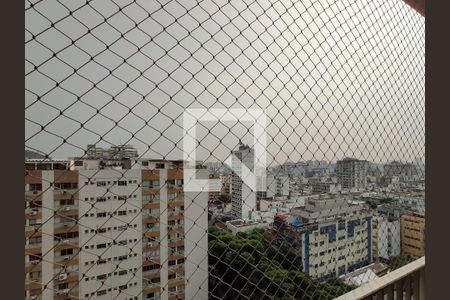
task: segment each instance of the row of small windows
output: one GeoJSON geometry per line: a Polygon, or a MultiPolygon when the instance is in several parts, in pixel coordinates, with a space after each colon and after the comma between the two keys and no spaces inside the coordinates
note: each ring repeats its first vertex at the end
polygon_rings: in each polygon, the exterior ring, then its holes
{"type": "Polygon", "coordinates": [[[133,254],[117,256],[112,258],[93,260],[94,261],[85,262],[85,264],[86,266],[90,264],[92,265],[96,264],[98,265],[102,264],[106,264],[109,261],[123,261],[128,259],[129,258],[135,257],[138,255],[135,253],[133,254]]]}
{"type": "MultiPolygon", "coordinates": [[[[128,287],[137,286],[137,282],[133,282],[135,283],[131,283],[119,286],[120,287],[111,288],[97,291],[90,294],[85,294],[86,299],[87,298],[90,296],[101,296],[105,295],[113,290],[120,290],[118,291],[126,290],[128,287]]],[[[138,297],[133,297],[135,298],[129,298],[132,299],[138,299],[138,297]]]]}
{"type": "Polygon", "coordinates": [[[133,268],[126,270],[122,270],[114,272],[104,274],[96,276],[89,277],[85,277],[84,281],[95,280],[104,280],[109,277],[114,276],[121,276],[125,275],[129,273],[133,273],[137,272],[137,268],[133,268]]]}
{"type": "Polygon", "coordinates": [[[110,199],[117,200],[125,200],[133,198],[137,198],[137,195],[135,194],[131,194],[133,195],[122,195],[118,196],[114,195],[115,196],[110,196],[92,197],[85,197],[84,201],[91,201],[102,202],[106,202],[106,200],[112,200],[110,199]]]}
{"type": "Polygon", "coordinates": [[[83,248],[88,249],[94,249],[94,248],[98,249],[102,249],[112,245],[126,245],[129,243],[137,242],[137,239],[135,239],[125,240],[127,239],[123,240],[115,242],[115,241],[107,243],[102,243],[94,245],[87,245],[83,248]]]}
{"type": "Polygon", "coordinates": [[[95,229],[87,229],[85,230],[85,234],[92,233],[104,233],[104,232],[113,230],[122,231],[126,230],[128,228],[137,228],[137,224],[131,224],[127,225],[124,225],[111,227],[95,229]]]}
{"type": "Polygon", "coordinates": [[[411,245],[411,244],[406,243],[404,244],[406,247],[410,247],[418,250],[421,250],[422,248],[415,245],[411,245]]]}
{"type": "Polygon", "coordinates": [[[412,239],[412,240],[421,241],[421,239],[419,238],[406,235],[405,234],[405,238],[412,239]]]}
{"type": "MultiPolygon", "coordinates": [[[[137,184],[137,180],[119,180],[117,181],[96,181],[96,186],[105,186],[109,185],[126,186],[129,184],[137,184]]],[[[87,181],[86,180],[85,185],[94,185],[94,182],[92,181],[87,181]]]]}
{"type": "Polygon", "coordinates": [[[419,232],[419,233],[423,231],[421,229],[409,227],[405,226],[406,231],[407,230],[416,231],[414,232],[419,232]]]}
{"type": "Polygon", "coordinates": [[[83,216],[86,217],[92,217],[103,218],[109,216],[115,215],[122,216],[129,214],[138,213],[138,210],[136,209],[132,210],[124,210],[109,212],[99,212],[95,214],[96,213],[87,213],[83,216]]]}

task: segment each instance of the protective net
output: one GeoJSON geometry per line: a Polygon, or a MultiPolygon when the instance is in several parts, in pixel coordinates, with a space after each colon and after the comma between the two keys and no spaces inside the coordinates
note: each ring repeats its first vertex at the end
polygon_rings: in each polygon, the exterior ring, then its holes
{"type": "MultiPolygon", "coordinates": [[[[425,150],[424,17],[400,0],[207,1],[81,0],[26,0],[25,11],[25,299],[333,299],[424,256],[425,200],[425,150]]],[[[407,297],[415,278],[409,278],[388,292],[407,297]]]]}

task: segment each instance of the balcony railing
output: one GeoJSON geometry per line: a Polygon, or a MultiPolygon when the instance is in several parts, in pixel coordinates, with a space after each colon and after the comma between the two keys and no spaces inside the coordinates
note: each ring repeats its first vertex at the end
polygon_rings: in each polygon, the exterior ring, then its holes
{"type": "Polygon", "coordinates": [[[422,257],[404,266],[370,282],[361,286],[358,288],[337,298],[336,300],[356,300],[360,299],[365,300],[386,300],[425,300],[425,257],[422,257]]]}

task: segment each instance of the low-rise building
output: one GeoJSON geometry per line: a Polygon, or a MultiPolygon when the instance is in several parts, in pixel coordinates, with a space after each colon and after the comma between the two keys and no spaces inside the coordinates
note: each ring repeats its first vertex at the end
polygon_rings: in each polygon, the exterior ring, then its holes
{"type": "Polygon", "coordinates": [[[341,196],[332,196],[328,195],[320,198],[307,200],[304,207],[293,208],[289,214],[278,214],[275,218],[273,227],[276,234],[276,244],[285,251],[293,251],[302,257],[303,263],[303,272],[319,280],[325,280],[333,276],[341,276],[369,264],[372,260],[371,240],[372,216],[367,206],[360,202],[353,202],[341,196]]]}
{"type": "Polygon", "coordinates": [[[410,255],[414,257],[422,257],[425,253],[425,215],[421,213],[413,212],[407,212],[401,216],[401,249],[403,254],[410,255]]]}
{"type": "Polygon", "coordinates": [[[226,224],[227,228],[234,234],[238,233],[239,232],[249,232],[255,229],[260,228],[267,228],[269,227],[269,223],[262,221],[255,221],[243,220],[239,219],[237,220],[227,221],[226,224]]]}

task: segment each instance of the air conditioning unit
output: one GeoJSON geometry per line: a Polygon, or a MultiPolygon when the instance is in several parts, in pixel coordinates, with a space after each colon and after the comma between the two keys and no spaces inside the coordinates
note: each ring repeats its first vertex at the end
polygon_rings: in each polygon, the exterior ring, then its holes
{"type": "Polygon", "coordinates": [[[63,211],[67,211],[66,212],[71,210],[71,207],[65,207],[64,206],[63,211]]]}
{"type": "Polygon", "coordinates": [[[32,211],[31,213],[30,211],[30,215],[37,215],[37,212],[36,211],[32,211]]]}
{"type": "Polygon", "coordinates": [[[71,257],[66,257],[65,256],[64,261],[68,261],[70,258],[71,257]]]}
{"type": "Polygon", "coordinates": [[[31,300],[35,300],[38,299],[38,296],[34,296],[30,297],[31,300]]]}
{"type": "Polygon", "coordinates": [[[148,242],[147,245],[151,247],[153,246],[153,242],[148,242]]]}
{"type": "Polygon", "coordinates": [[[32,266],[33,265],[35,265],[39,264],[39,261],[37,260],[33,261],[31,261],[32,266]]]}
{"type": "Polygon", "coordinates": [[[62,226],[67,227],[70,225],[66,223],[62,226]]]}
{"type": "Polygon", "coordinates": [[[65,190],[63,190],[63,194],[67,194],[67,191],[65,190]]]}
{"type": "Polygon", "coordinates": [[[66,244],[70,243],[70,240],[63,240],[62,243],[66,244]]]}
{"type": "Polygon", "coordinates": [[[38,194],[38,191],[33,191],[33,194],[38,194]]]}
{"type": "Polygon", "coordinates": [[[68,277],[66,273],[63,273],[59,275],[59,278],[58,276],[59,281],[63,281],[64,280],[68,278],[66,277],[68,277]]]}

